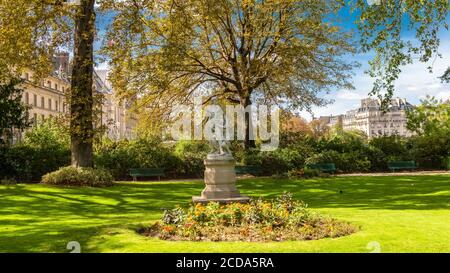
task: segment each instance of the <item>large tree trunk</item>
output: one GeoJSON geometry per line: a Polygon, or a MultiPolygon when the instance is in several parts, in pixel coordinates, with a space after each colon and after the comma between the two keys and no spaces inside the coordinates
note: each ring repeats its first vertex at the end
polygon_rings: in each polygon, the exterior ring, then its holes
{"type": "MultiPolygon", "coordinates": [[[[246,113],[245,116],[245,135],[244,146],[245,150],[246,150],[257,147],[256,146],[255,141],[254,139],[250,139],[250,130],[252,130],[252,128],[250,128],[251,124],[251,113],[246,113]]],[[[250,95],[241,98],[241,103],[244,108],[244,110],[247,106],[251,105],[250,95]]]]}
{"type": "Polygon", "coordinates": [[[75,21],[74,56],[71,84],[70,109],[71,161],[73,166],[80,167],[93,167],[93,68],[93,48],[95,24],[94,0],[81,0],[75,21]]]}

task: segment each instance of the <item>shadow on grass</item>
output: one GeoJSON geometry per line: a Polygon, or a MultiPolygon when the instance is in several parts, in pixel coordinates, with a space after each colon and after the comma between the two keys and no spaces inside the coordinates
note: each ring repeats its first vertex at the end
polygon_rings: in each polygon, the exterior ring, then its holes
{"type": "Polygon", "coordinates": [[[278,194],[283,191],[289,191],[293,193],[296,198],[304,201],[314,208],[337,208],[341,207],[345,208],[376,209],[409,210],[450,209],[450,176],[404,176],[400,177],[334,177],[323,179],[312,180],[278,181],[271,179],[259,180],[249,180],[241,186],[242,192],[248,192],[253,196],[258,196],[262,195],[273,199],[278,194]]]}
{"type": "MultiPolygon", "coordinates": [[[[172,208],[178,205],[188,206],[192,196],[200,194],[204,184],[196,182],[134,182],[119,183],[109,188],[64,188],[41,185],[26,185],[0,186],[0,252],[46,251],[53,252],[64,252],[68,241],[79,241],[82,245],[92,237],[111,227],[125,227],[159,219],[163,208],[172,208]]],[[[293,192],[295,198],[303,200],[312,208],[343,208],[409,210],[450,209],[450,176],[404,176],[402,177],[336,177],[312,180],[279,180],[268,178],[257,178],[238,181],[238,187],[242,194],[257,197],[273,198],[285,191],[293,192]]]]}

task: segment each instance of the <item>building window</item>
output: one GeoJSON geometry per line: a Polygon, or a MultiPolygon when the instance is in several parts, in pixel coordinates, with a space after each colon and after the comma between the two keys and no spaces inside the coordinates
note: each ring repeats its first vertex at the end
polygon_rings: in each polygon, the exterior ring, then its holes
{"type": "Polygon", "coordinates": [[[27,91],[25,94],[25,102],[28,106],[29,102],[29,94],[27,91]]]}
{"type": "Polygon", "coordinates": [[[37,106],[37,96],[35,93],[34,95],[33,102],[34,100],[33,105],[36,106],[37,106]]]}
{"type": "Polygon", "coordinates": [[[51,110],[52,110],[52,101],[49,97],[48,102],[48,109],[51,110]]]}
{"type": "Polygon", "coordinates": [[[45,119],[45,115],[43,114],[41,114],[41,120],[44,121],[45,119]]]}
{"type": "Polygon", "coordinates": [[[62,87],[62,91],[64,92],[65,91],[65,87],[63,85],[62,87]]]}
{"type": "Polygon", "coordinates": [[[41,97],[41,108],[45,108],[45,101],[44,97],[41,97]]]}
{"type": "Polygon", "coordinates": [[[25,78],[28,82],[29,78],[29,73],[25,73],[25,78]]]}
{"type": "Polygon", "coordinates": [[[55,83],[55,90],[58,90],[58,84],[55,83]]]}
{"type": "Polygon", "coordinates": [[[59,110],[58,108],[59,104],[58,106],[58,101],[55,100],[55,110],[58,111],[59,110]]]}
{"type": "Polygon", "coordinates": [[[37,115],[38,114],[34,113],[34,121],[33,119],[34,125],[37,125],[37,115]]]}
{"type": "Polygon", "coordinates": [[[66,103],[63,103],[63,111],[65,114],[66,110],[66,103]]]}
{"type": "Polygon", "coordinates": [[[49,88],[52,88],[52,85],[51,81],[47,81],[47,84],[49,88]]]}

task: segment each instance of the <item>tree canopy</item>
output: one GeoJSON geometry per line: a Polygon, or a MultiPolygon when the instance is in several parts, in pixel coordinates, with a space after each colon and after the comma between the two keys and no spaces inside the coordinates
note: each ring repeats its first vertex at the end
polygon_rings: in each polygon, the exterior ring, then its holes
{"type": "Polygon", "coordinates": [[[288,108],[307,109],[312,105],[324,105],[327,101],[320,97],[320,93],[343,88],[351,88],[352,69],[355,65],[349,56],[358,51],[376,53],[370,63],[369,74],[376,80],[371,94],[378,95],[388,101],[394,90],[394,84],[403,66],[416,60],[427,62],[438,56],[439,30],[448,27],[446,22],[449,6],[448,0],[383,0],[375,1],[355,0],[265,0],[169,0],[165,1],[145,0],[86,0],[74,1],[52,0],[5,0],[0,2],[0,83],[19,75],[25,66],[36,71],[36,80],[51,73],[51,57],[57,49],[74,49],[76,75],[72,83],[74,114],[85,110],[86,116],[73,115],[74,130],[79,127],[86,133],[73,133],[74,139],[91,138],[91,116],[92,101],[90,88],[92,65],[92,46],[95,20],[94,3],[113,17],[103,52],[112,67],[111,79],[120,96],[138,98],[143,106],[157,108],[161,111],[170,110],[171,104],[187,101],[194,92],[207,90],[228,100],[245,106],[251,104],[251,98],[279,104],[288,108]],[[357,36],[346,32],[335,20],[343,9],[351,9],[356,16],[357,36]],[[86,99],[77,100],[78,94],[86,99]],[[80,30],[75,36],[73,28],[80,30]]]}
{"type": "Polygon", "coordinates": [[[17,79],[12,79],[9,83],[5,84],[0,84],[0,138],[6,134],[9,138],[15,129],[22,130],[30,126],[31,122],[29,118],[28,107],[21,102],[23,90],[17,86],[21,81],[17,79]]]}
{"type": "Polygon", "coordinates": [[[449,5],[447,0],[420,1],[408,0],[385,0],[375,1],[353,0],[318,1],[262,1],[224,0],[156,1],[131,1],[109,2],[104,8],[114,10],[116,15],[108,36],[104,52],[110,58],[113,71],[111,78],[115,87],[125,96],[140,94],[144,105],[169,109],[170,104],[185,100],[197,89],[207,89],[233,102],[245,104],[251,95],[283,105],[307,109],[312,105],[322,105],[327,103],[317,94],[341,88],[351,88],[351,70],[354,66],[348,54],[358,51],[375,53],[368,72],[375,80],[371,95],[378,95],[385,103],[392,97],[396,80],[403,66],[417,60],[425,62],[439,56],[438,49],[440,42],[438,35],[440,29],[448,27],[446,21],[449,5]],[[343,9],[350,9],[356,16],[357,35],[350,36],[334,20],[343,9]]]}
{"type": "Polygon", "coordinates": [[[421,104],[411,110],[407,112],[408,118],[408,129],[414,132],[419,135],[431,136],[435,136],[440,137],[447,140],[450,133],[450,100],[446,101],[439,100],[433,97],[427,97],[426,99],[422,100],[421,104]]]}

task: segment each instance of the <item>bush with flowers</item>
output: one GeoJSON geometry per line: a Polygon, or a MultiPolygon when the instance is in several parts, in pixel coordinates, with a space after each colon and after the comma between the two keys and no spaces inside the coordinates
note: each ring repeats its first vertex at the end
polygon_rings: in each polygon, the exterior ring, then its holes
{"type": "Polygon", "coordinates": [[[187,209],[178,207],[174,209],[165,211],[162,219],[151,226],[140,230],[141,234],[167,240],[217,241],[272,241],[295,240],[314,240],[324,238],[333,238],[348,235],[357,231],[356,227],[349,223],[336,220],[310,211],[305,203],[291,199],[293,194],[285,193],[274,200],[257,199],[245,204],[238,203],[222,204],[211,202],[205,205],[199,203],[191,206],[187,209]]]}

